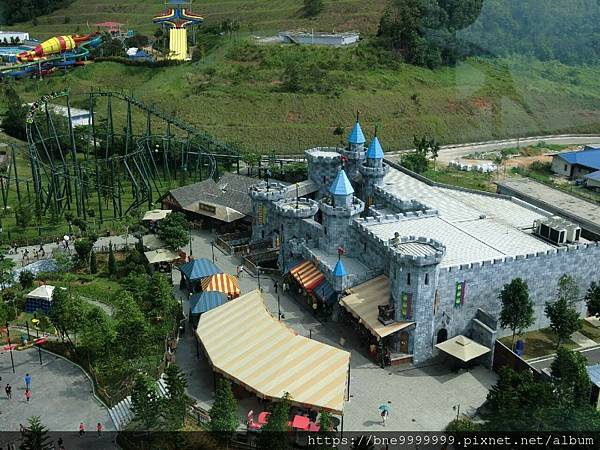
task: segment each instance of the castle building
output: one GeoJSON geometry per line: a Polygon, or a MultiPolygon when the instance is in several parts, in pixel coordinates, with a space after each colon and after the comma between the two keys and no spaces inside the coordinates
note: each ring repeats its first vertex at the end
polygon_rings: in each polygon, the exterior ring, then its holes
{"type": "MultiPolygon", "coordinates": [[[[600,281],[597,269],[600,258],[600,243],[582,239],[579,235],[560,244],[538,234],[535,226],[552,214],[515,198],[433,183],[384,158],[384,149],[376,133],[365,151],[366,140],[358,119],[348,138],[346,149],[316,148],[306,151],[309,179],[317,188],[316,199],[289,197],[284,186],[273,183],[256,187],[251,195],[257,219],[254,225],[253,240],[276,239],[280,247],[279,266],[284,274],[290,273],[311,299],[319,290],[320,283],[326,283],[336,294],[332,297],[333,319],[351,318],[367,331],[374,343],[382,344],[398,358],[420,363],[438,354],[435,345],[462,334],[491,350],[480,358],[483,363],[490,364],[496,338],[510,334],[510,330],[502,329],[498,322],[501,306],[498,296],[504,285],[519,277],[527,281],[535,312],[534,330],[550,325],[544,313],[545,303],[554,299],[559,278],[564,274],[572,275],[583,293],[592,281],[600,281]]],[[[582,299],[576,306],[582,315],[586,307],[582,299]]]]}

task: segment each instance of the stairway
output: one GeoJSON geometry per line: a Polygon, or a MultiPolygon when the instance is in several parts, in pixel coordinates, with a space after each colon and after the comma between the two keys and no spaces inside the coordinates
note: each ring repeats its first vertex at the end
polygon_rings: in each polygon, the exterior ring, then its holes
{"type": "MultiPolygon", "coordinates": [[[[132,421],[135,416],[131,410],[132,405],[130,396],[127,396],[109,410],[109,414],[117,430],[120,431],[132,421]]],[[[159,397],[166,397],[168,393],[167,387],[164,380],[163,375],[157,382],[157,392],[159,397]]]]}

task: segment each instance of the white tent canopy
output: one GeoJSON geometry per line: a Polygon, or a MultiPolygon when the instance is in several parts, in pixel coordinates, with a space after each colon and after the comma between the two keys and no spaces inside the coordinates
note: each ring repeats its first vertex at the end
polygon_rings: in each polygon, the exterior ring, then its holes
{"type": "Polygon", "coordinates": [[[467,362],[489,352],[490,349],[462,335],[459,335],[455,337],[436,345],[437,348],[459,359],[464,362],[467,362]]]}
{"type": "Polygon", "coordinates": [[[196,333],[214,370],[261,397],[273,400],[280,399],[286,391],[291,394],[293,404],[331,411],[338,414],[343,412],[350,358],[350,353],[299,335],[271,315],[265,306],[260,291],[253,291],[201,315],[196,333]]]}
{"type": "Polygon", "coordinates": [[[172,212],[172,210],[167,210],[155,209],[157,210],[153,210],[146,212],[142,219],[142,221],[156,221],[164,219],[164,218],[172,212]]]}
{"type": "Polygon", "coordinates": [[[27,298],[34,298],[41,299],[49,301],[52,301],[52,295],[55,287],[50,285],[43,285],[34,289],[34,290],[27,294],[27,298]]]}

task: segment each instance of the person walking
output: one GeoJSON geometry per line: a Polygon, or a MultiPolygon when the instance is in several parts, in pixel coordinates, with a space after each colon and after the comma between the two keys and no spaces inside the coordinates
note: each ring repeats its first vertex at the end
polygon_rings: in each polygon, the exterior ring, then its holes
{"type": "Polygon", "coordinates": [[[385,428],[386,419],[389,414],[389,409],[388,405],[383,404],[379,406],[380,415],[382,419],[382,423],[385,428]]]}
{"type": "Polygon", "coordinates": [[[31,388],[32,377],[31,377],[29,373],[26,373],[24,379],[26,390],[30,390],[31,388]]]}
{"type": "Polygon", "coordinates": [[[9,384],[7,384],[5,388],[5,392],[9,401],[12,397],[12,386],[9,384]]]}
{"type": "Polygon", "coordinates": [[[60,450],[64,450],[63,440],[62,437],[59,437],[57,442],[59,449],[60,450]]]}
{"type": "Polygon", "coordinates": [[[97,432],[97,437],[100,438],[103,430],[103,425],[101,423],[97,423],[97,428],[96,426],[97,432]]]}
{"type": "Polygon", "coordinates": [[[26,389],[25,394],[27,404],[30,400],[31,396],[32,395],[30,390],[28,389],[26,389]]]}
{"type": "Polygon", "coordinates": [[[82,421],[79,426],[79,436],[82,437],[85,433],[85,427],[82,421]]]}

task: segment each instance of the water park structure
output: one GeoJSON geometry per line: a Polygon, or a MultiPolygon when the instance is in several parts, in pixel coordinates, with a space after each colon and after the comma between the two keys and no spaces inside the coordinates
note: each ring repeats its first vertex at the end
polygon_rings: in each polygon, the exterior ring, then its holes
{"type": "Polygon", "coordinates": [[[135,208],[152,208],[153,202],[172,187],[219,176],[219,171],[239,169],[241,157],[235,149],[218,141],[210,135],[125,93],[119,92],[96,91],[79,95],[63,91],[48,94],[32,103],[26,117],[26,129],[28,141],[26,152],[31,172],[31,177],[17,173],[17,165],[13,166],[14,173],[8,173],[2,184],[2,197],[5,203],[9,196],[6,190],[16,188],[16,201],[33,204],[44,217],[61,218],[67,211],[85,220],[93,216],[101,222],[106,219],[119,219],[135,208]],[[89,112],[89,126],[73,126],[71,118],[74,104],[86,105],[89,112]],[[52,113],[57,108],[67,109],[65,117],[52,113]]]}
{"type": "Polygon", "coordinates": [[[30,76],[42,76],[58,69],[64,69],[84,65],[90,53],[90,49],[98,47],[102,42],[102,37],[97,33],[86,35],[72,35],[56,36],[45,41],[28,50],[22,51],[16,55],[16,64],[4,67],[0,67],[0,78],[8,77],[13,78],[20,78],[30,76]]]}
{"type": "Polygon", "coordinates": [[[182,61],[188,59],[188,52],[187,27],[202,24],[205,18],[192,12],[191,7],[192,1],[178,0],[166,0],[164,4],[168,7],[161,15],[154,18],[153,22],[169,28],[169,48],[170,52],[169,59],[182,61]]]}

